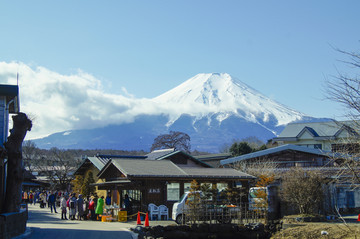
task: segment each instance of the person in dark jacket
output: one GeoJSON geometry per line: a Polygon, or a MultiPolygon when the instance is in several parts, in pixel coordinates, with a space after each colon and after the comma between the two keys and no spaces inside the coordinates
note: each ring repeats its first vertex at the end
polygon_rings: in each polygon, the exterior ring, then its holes
{"type": "Polygon", "coordinates": [[[108,193],[106,199],[105,200],[105,204],[109,206],[110,204],[111,206],[111,195],[112,194],[108,193]]]}
{"type": "Polygon", "coordinates": [[[54,212],[57,213],[56,208],[56,197],[54,192],[51,192],[51,193],[48,198],[48,202],[51,209],[51,213],[53,213],[53,208],[54,210],[54,212]]]}

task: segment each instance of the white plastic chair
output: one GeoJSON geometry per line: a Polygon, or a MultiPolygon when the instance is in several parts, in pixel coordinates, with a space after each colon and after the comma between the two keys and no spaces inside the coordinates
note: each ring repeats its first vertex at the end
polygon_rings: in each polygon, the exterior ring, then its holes
{"type": "Polygon", "coordinates": [[[152,203],[151,202],[148,206],[149,216],[150,214],[150,220],[154,220],[153,217],[154,216],[158,217],[156,218],[159,219],[159,207],[152,203]]]}
{"type": "Polygon", "coordinates": [[[164,205],[160,205],[159,208],[159,216],[160,220],[162,220],[162,216],[165,216],[167,221],[168,219],[168,208],[164,205]]]}

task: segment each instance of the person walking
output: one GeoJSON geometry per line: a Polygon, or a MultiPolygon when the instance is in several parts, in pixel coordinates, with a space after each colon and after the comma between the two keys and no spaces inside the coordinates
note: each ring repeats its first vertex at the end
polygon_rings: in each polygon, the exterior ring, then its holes
{"type": "Polygon", "coordinates": [[[54,192],[51,192],[48,198],[48,202],[51,210],[51,213],[53,213],[53,210],[54,208],[54,212],[57,213],[56,208],[56,197],[54,192]]]}
{"type": "Polygon", "coordinates": [[[67,216],[66,218],[67,210],[67,201],[64,194],[61,197],[60,203],[61,211],[62,215],[61,213],[61,219],[64,220],[68,220],[67,216]]]}
{"type": "Polygon", "coordinates": [[[103,214],[104,200],[104,196],[101,196],[101,198],[99,198],[97,203],[96,210],[95,212],[97,216],[97,220],[99,220],[99,215],[102,215],[103,214]]]}

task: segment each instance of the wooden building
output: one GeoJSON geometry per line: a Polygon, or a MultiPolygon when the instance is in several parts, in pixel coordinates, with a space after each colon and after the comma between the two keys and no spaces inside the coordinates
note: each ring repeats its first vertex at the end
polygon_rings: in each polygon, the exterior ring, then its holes
{"type": "MultiPolygon", "coordinates": [[[[131,159],[144,159],[147,157],[145,156],[132,156],[110,155],[102,155],[98,154],[98,155],[91,157],[84,156],[83,159],[84,160],[82,164],[75,170],[74,175],[81,175],[85,179],[88,177],[92,177],[93,181],[96,183],[101,183],[105,180],[100,179],[97,175],[110,160],[114,158],[131,159]]],[[[104,198],[107,194],[107,191],[96,188],[96,192],[98,196],[104,196],[104,198]]],[[[117,193],[112,196],[115,197],[115,201],[116,201],[117,193]]],[[[87,196],[89,195],[84,195],[87,196]]]]}
{"type": "Polygon", "coordinates": [[[111,192],[113,203],[123,206],[125,194],[128,194],[132,201],[134,211],[146,211],[149,203],[168,205],[170,211],[173,204],[180,199],[181,195],[190,188],[191,181],[195,179],[199,183],[209,183],[216,184],[218,189],[223,189],[229,186],[240,185],[248,190],[248,181],[255,177],[232,169],[218,168],[214,168],[209,164],[198,159],[184,152],[171,149],[163,149],[161,150],[156,150],[144,156],[130,156],[98,155],[94,157],[87,157],[81,166],[76,170],[75,175],[80,175],[85,176],[91,171],[95,177],[97,192],[102,192],[100,196],[107,192],[111,192]]]}
{"type": "Polygon", "coordinates": [[[147,207],[149,203],[153,203],[157,205],[164,204],[171,210],[173,204],[179,200],[182,194],[190,189],[191,180],[195,180],[199,183],[207,183],[216,184],[218,189],[240,185],[248,192],[248,181],[255,178],[254,177],[236,170],[228,168],[212,168],[208,165],[178,150],[167,157],[157,160],[121,159],[117,158],[111,159],[99,173],[98,177],[105,180],[104,182],[95,184],[101,189],[110,190],[117,193],[119,199],[117,203],[123,206],[123,200],[126,193],[133,201],[133,210],[138,211],[147,211],[147,207]]]}

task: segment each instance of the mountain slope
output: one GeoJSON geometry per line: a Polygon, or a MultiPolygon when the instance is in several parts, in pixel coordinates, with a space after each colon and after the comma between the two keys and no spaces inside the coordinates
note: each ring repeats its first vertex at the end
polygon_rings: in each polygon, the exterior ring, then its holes
{"type": "Polygon", "coordinates": [[[171,105],[179,110],[175,112],[170,112],[171,121],[176,121],[183,113],[188,114],[196,117],[201,118],[210,114],[217,114],[216,120],[220,122],[229,117],[234,115],[254,123],[264,123],[272,120],[276,120],[278,125],[284,125],[290,122],[302,119],[305,115],[276,102],[268,98],[239,80],[226,73],[214,73],[210,74],[199,74],[186,81],[182,84],[163,94],[153,99],[155,103],[171,105]]]}
{"type": "Polygon", "coordinates": [[[48,137],[33,141],[41,148],[57,147],[62,148],[102,149],[149,150],[154,138],[160,134],[167,133],[171,130],[184,132],[190,135],[192,148],[200,151],[217,152],[225,144],[229,144],[235,139],[239,140],[250,136],[254,136],[265,141],[278,135],[287,123],[312,118],[291,109],[268,98],[237,79],[225,73],[214,73],[210,74],[199,74],[189,79],[182,84],[157,97],[149,100],[158,111],[152,114],[139,113],[132,122],[119,125],[113,125],[102,128],[87,130],[75,130],[54,134],[48,137]]]}

